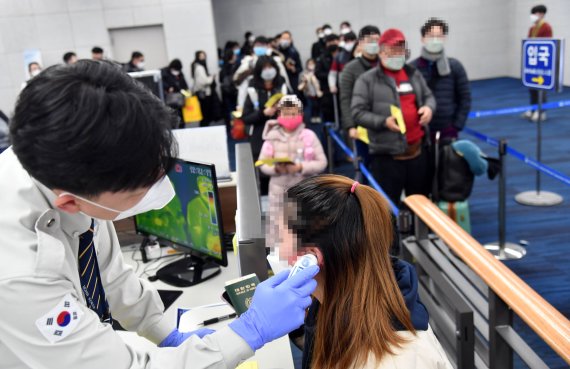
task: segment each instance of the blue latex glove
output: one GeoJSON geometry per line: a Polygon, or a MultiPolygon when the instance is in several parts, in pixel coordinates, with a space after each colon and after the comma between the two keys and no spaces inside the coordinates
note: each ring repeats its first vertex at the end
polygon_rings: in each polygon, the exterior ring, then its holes
{"type": "Polygon", "coordinates": [[[313,278],[319,271],[319,266],[312,266],[299,272],[287,280],[289,270],[284,271],[258,285],[255,291],[252,303],[248,310],[230,324],[231,329],[244,339],[255,352],[265,344],[284,335],[301,326],[305,318],[305,310],[310,306],[312,301],[310,296],[318,284],[313,278]]]}
{"type": "Polygon", "coordinates": [[[157,346],[162,347],[176,347],[183,343],[187,339],[193,335],[197,335],[200,339],[207,335],[215,332],[215,330],[210,329],[206,328],[202,328],[194,331],[188,332],[181,332],[175,329],[157,346]]]}

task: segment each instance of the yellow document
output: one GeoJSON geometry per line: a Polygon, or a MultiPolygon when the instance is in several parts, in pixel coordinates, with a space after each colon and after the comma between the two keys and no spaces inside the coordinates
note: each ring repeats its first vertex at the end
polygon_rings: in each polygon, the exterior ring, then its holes
{"type": "Polygon", "coordinates": [[[368,132],[366,128],[359,126],[357,126],[357,131],[358,139],[367,144],[369,144],[370,140],[369,142],[368,132]]]}
{"type": "Polygon", "coordinates": [[[269,158],[255,161],[255,166],[257,167],[261,166],[265,164],[271,166],[272,166],[278,163],[292,163],[294,162],[290,159],[286,157],[281,157],[283,158],[269,158]]]}
{"type": "Polygon", "coordinates": [[[406,128],[402,112],[400,108],[394,105],[390,105],[391,111],[391,115],[395,118],[398,125],[402,134],[406,134],[406,128]]]}
{"type": "Polygon", "coordinates": [[[258,369],[258,363],[255,361],[249,361],[243,363],[237,367],[235,368],[238,369],[258,369]]]}
{"type": "Polygon", "coordinates": [[[279,102],[279,101],[284,95],[281,93],[277,93],[273,95],[272,95],[265,104],[264,106],[267,108],[272,107],[279,102]]]}

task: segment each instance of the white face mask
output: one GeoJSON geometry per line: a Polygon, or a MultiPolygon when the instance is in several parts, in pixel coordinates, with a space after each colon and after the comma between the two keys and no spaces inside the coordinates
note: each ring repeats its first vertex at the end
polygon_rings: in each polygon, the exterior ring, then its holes
{"type": "Polygon", "coordinates": [[[351,32],[351,28],[350,28],[344,27],[346,28],[342,28],[340,32],[343,35],[347,34],[351,32]]]}
{"type": "Polygon", "coordinates": [[[344,48],[346,51],[351,52],[352,52],[353,49],[355,45],[355,43],[351,42],[349,43],[345,43],[344,48]]]}
{"type": "Polygon", "coordinates": [[[138,62],[136,65],[136,67],[141,68],[139,69],[143,69],[145,65],[145,63],[141,61],[142,62],[138,62]]]}
{"type": "Polygon", "coordinates": [[[440,38],[435,37],[431,37],[426,39],[425,47],[428,52],[435,54],[442,52],[444,47],[444,41],[440,38]]]}
{"type": "Polygon", "coordinates": [[[533,25],[535,23],[539,20],[539,16],[535,14],[531,14],[530,16],[530,20],[533,25]]]}
{"type": "Polygon", "coordinates": [[[271,68],[267,68],[262,70],[261,75],[262,79],[266,81],[271,81],[276,77],[277,73],[276,69],[272,67],[271,68]]]}
{"type": "Polygon", "coordinates": [[[30,74],[31,77],[34,77],[40,74],[41,72],[41,70],[37,69],[36,69],[30,72],[30,74]]]}
{"type": "Polygon", "coordinates": [[[180,71],[172,69],[171,70],[171,74],[175,76],[179,76],[180,75],[180,71]]]}
{"type": "Polygon", "coordinates": [[[333,33],[332,29],[328,28],[325,28],[323,32],[325,36],[329,35],[333,33]]]}
{"type": "Polygon", "coordinates": [[[368,43],[365,43],[363,49],[368,55],[377,55],[379,51],[379,46],[377,42],[372,42],[368,43]]]}
{"type": "Polygon", "coordinates": [[[66,195],[70,195],[105,210],[114,212],[119,214],[113,219],[115,221],[123,219],[152,210],[157,210],[162,208],[168,204],[175,196],[175,191],[167,175],[157,182],[150,188],[142,199],[135,205],[129,209],[122,211],[101,205],[77,195],[67,192],[60,194],[59,197],[66,195]]]}

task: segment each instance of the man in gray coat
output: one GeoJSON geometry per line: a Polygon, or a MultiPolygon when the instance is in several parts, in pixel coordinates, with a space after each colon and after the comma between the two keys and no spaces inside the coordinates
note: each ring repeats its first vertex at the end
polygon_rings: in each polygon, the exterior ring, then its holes
{"type": "Polygon", "coordinates": [[[398,29],[388,29],[380,38],[380,66],[366,72],[359,77],[354,87],[351,108],[354,123],[368,129],[370,156],[370,169],[375,178],[392,201],[399,206],[402,189],[407,195],[418,194],[429,194],[431,182],[428,157],[429,134],[427,126],[431,120],[436,106],[436,101],[420,72],[405,63],[408,52],[404,35],[398,29]]]}

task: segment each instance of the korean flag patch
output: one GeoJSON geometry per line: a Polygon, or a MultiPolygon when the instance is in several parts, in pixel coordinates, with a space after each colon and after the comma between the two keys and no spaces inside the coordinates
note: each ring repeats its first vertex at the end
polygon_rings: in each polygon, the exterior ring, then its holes
{"type": "Polygon", "coordinates": [[[37,320],[36,321],[36,325],[45,338],[51,343],[55,343],[61,340],[73,332],[75,328],[78,324],[83,313],[76,300],[68,292],[64,297],[52,310],[37,320]]]}

